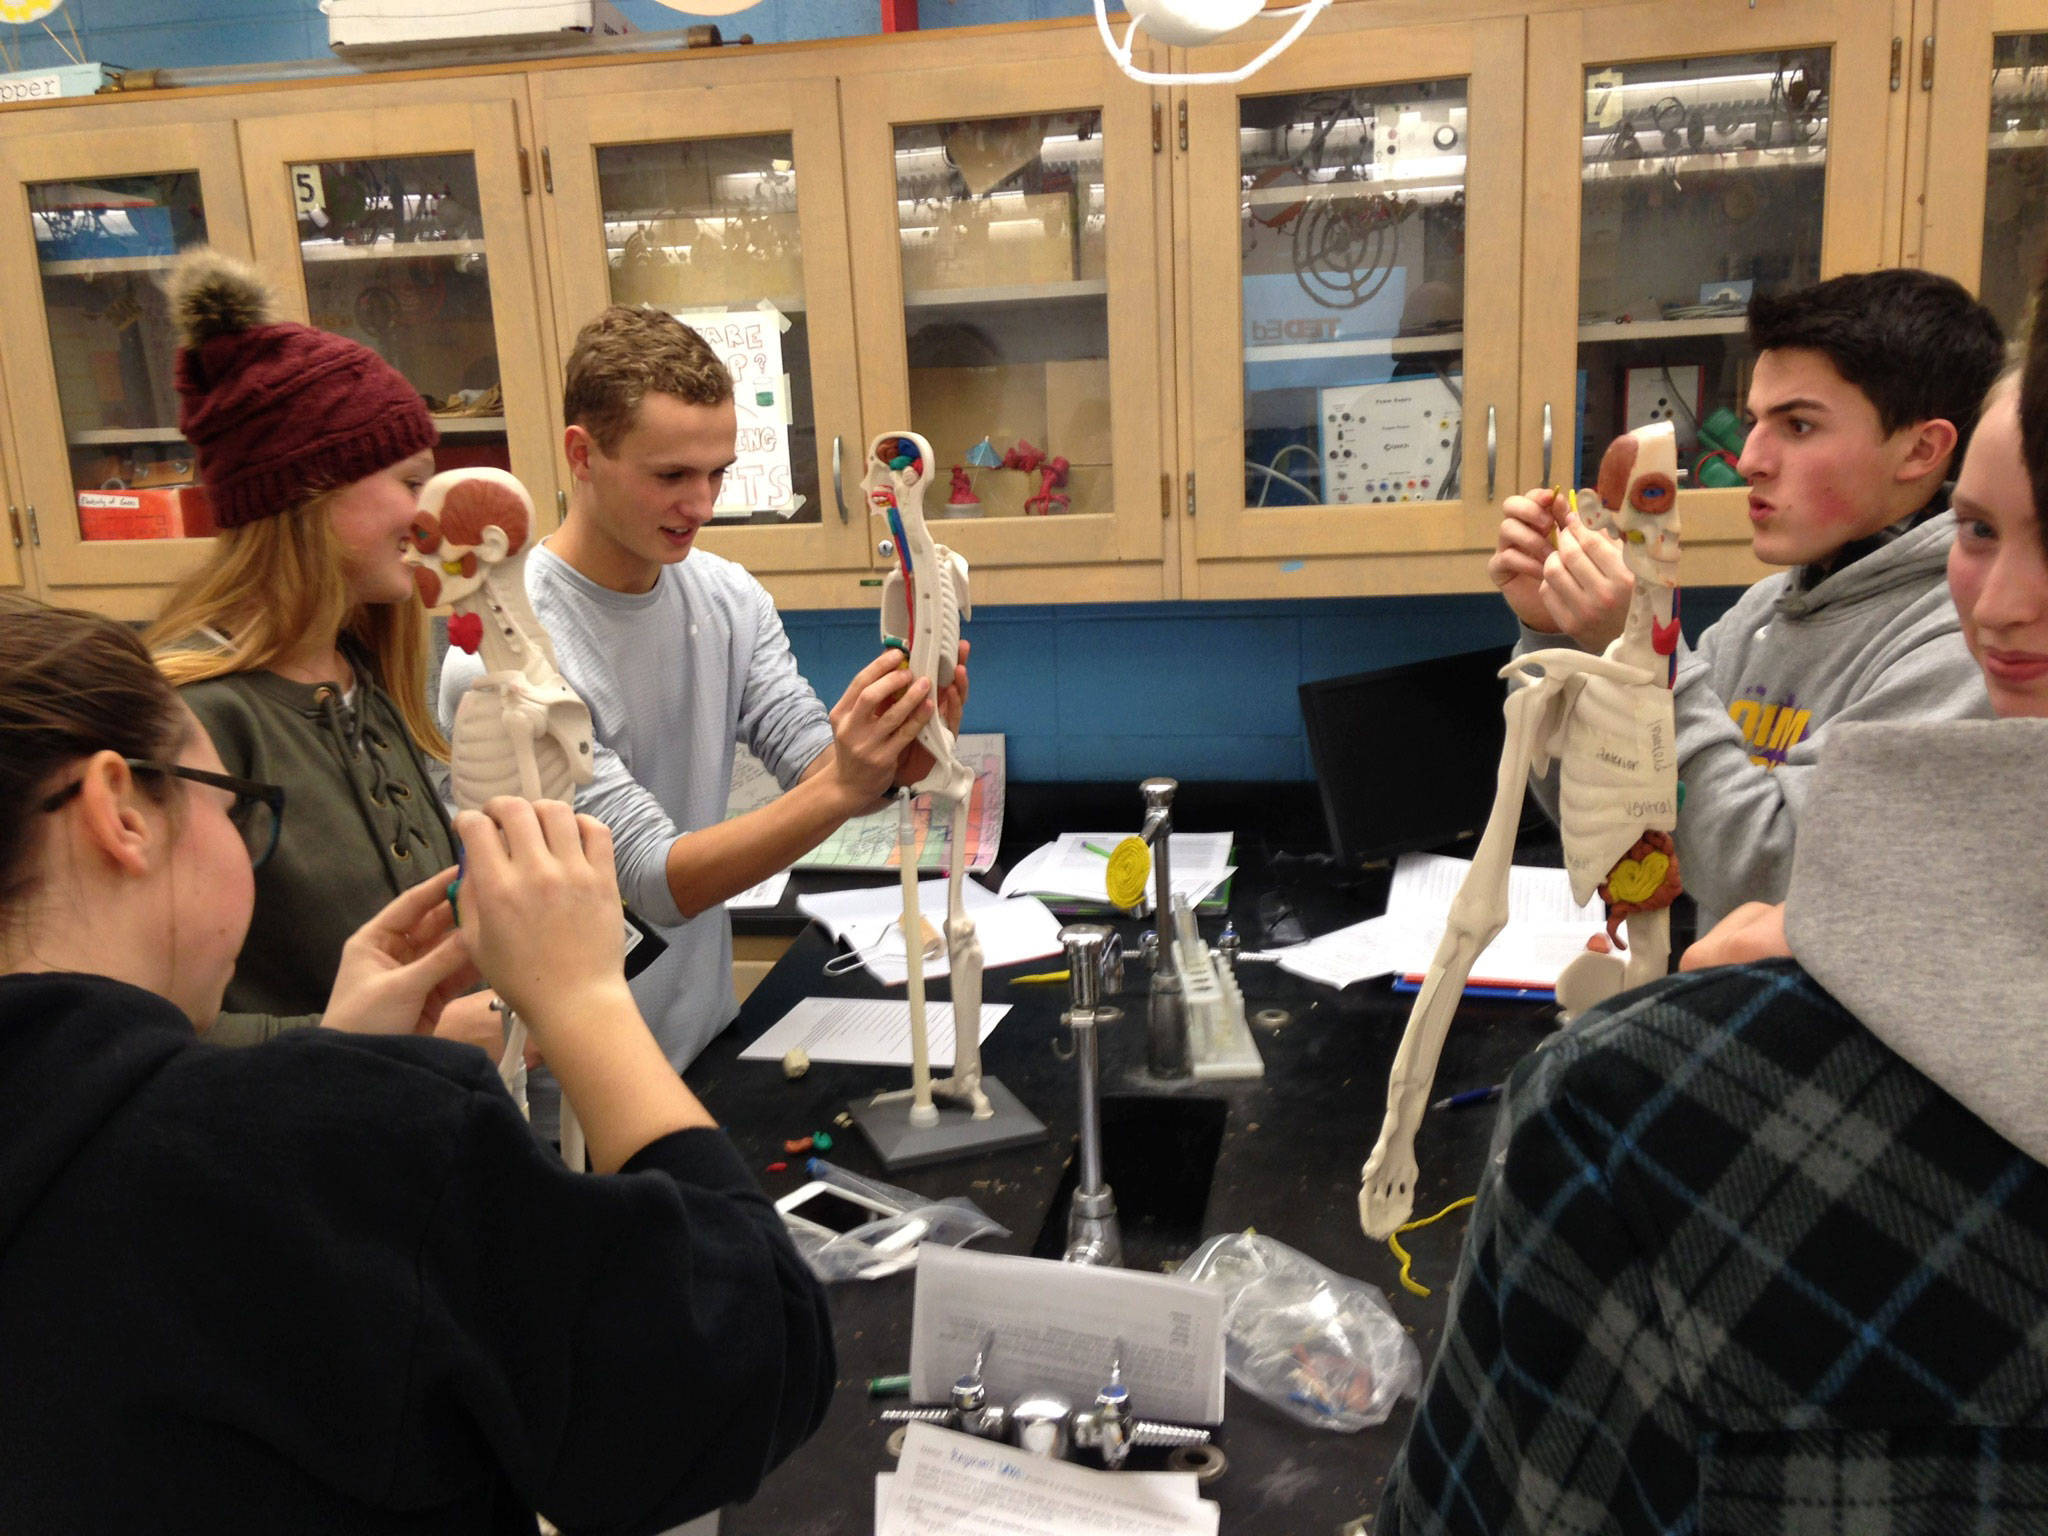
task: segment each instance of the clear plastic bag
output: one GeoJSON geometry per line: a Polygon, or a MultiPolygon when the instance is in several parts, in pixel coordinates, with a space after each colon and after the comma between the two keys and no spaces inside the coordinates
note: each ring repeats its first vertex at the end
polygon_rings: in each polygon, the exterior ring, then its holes
{"type": "Polygon", "coordinates": [[[1386,1421],[1398,1399],[1418,1395],[1423,1372],[1419,1351],[1377,1287],[1334,1272],[1278,1240],[1251,1233],[1221,1235],[1205,1241],[1180,1267],[1179,1276],[1219,1286],[1225,1291],[1226,1369],[1230,1380],[1299,1421],[1318,1428],[1351,1432],[1386,1421]]]}
{"type": "Polygon", "coordinates": [[[927,1242],[956,1247],[985,1236],[1009,1236],[1008,1230],[962,1196],[938,1200],[853,1173],[815,1156],[805,1166],[810,1177],[868,1202],[887,1206],[894,1212],[840,1233],[822,1233],[812,1224],[788,1219],[802,1212],[786,1213],[785,1224],[798,1251],[822,1282],[881,1278],[915,1265],[918,1247],[927,1242]]]}

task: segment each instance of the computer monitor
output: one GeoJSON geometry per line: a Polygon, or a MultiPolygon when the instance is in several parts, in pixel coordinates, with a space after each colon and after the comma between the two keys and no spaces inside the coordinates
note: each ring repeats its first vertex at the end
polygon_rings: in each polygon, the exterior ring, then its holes
{"type": "MultiPolygon", "coordinates": [[[[1334,855],[1344,864],[1354,866],[1417,850],[1444,849],[1481,831],[1493,806],[1503,742],[1505,685],[1498,675],[1513,654],[1510,646],[1499,646],[1391,668],[1304,683],[1298,693],[1334,855]]],[[[1524,805],[1524,823],[1543,824],[1543,814],[1531,795],[1524,805]]]]}

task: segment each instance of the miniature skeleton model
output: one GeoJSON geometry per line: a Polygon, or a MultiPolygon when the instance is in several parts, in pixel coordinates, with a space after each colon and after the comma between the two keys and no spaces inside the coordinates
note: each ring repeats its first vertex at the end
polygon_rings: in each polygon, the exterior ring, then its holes
{"type": "MultiPolygon", "coordinates": [[[[450,644],[482,656],[486,669],[459,701],[451,735],[451,787],[458,808],[473,809],[499,794],[572,802],[576,788],[592,780],[594,765],[592,724],[588,708],[560,674],[550,639],[531,607],[524,586],[525,551],[534,523],[533,505],[519,480],[493,468],[467,468],[436,474],[423,489],[406,559],[426,605],[451,607],[450,644]]],[[[507,1044],[499,1072],[524,1108],[525,1026],[507,1012],[507,1044]]],[[[572,1110],[565,1101],[561,1112],[564,1159],[580,1168],[584,1143],[572,1110]]]]}
{"type": "Polygon", "coordinates": [[[1665,421],[1614,440],[1602,458],[1596,509],[1581,496],[1588,523],[1617,535],[1636,585],[1623,634],[1599,657],[1565,647],[1520,656],[1502,672],[1511,682],[1496,800],[1469,873],[1452,905],[1449,924],[1414,1004],[1391,1070],[1386,1117],[1364,1172],[1359,1214],[1366,1234],[1382,1238],[1410,1217],[1418,1171],[1413,1149],[1444,1039],[1472,966],[1506,922],[1509,869],[1529,772],[1559,764],[1559,816],[1565,862],[1575,900],[1586,902],[1596,891],[1608,902],[1610,938],[1626,922],[1628,959],[1590,951],[1573,962],[1558,983],[1558,1002],[1571,1012],[1665,974],[1669,952],[1669,906],[1680,890],[1672,839],[1679,801],[1671,689],[1679,629],[1675,611],[1679,547],[1674,429],[1665,421]]]}
{"type": "MultiPolygon", "coordinates": [[[[995,1113],[982,1085],[978,1044],[983,952],[963,899],[968,807],[975,773],[955,755],[953,733],[936,708],[917,738],[935,760],[931,772],[899,794],[899,841],[913,1064],[910,1123],[925,1128],[939,1123],[934,1095],[967,1105],[977,1120],[995,1113]],[[935,822],[942,806],[949,808],[951,827],[946,935],[956,1037],[953,1076],[933,1083],[928,1058],[917,867],[912,797],[930,791],[935,822]]],[[[961,620],[971,616],[966,560],[932,540],[922,512],[934,461],[929,443],[913,433],[887,433],[872,442],[862,488],[890,525],[898,568],[885,579],[880,617],[884,640],[906,646],[912,675],[931,679],[935,696],[951,684],[959,653],[961,620]]]]}

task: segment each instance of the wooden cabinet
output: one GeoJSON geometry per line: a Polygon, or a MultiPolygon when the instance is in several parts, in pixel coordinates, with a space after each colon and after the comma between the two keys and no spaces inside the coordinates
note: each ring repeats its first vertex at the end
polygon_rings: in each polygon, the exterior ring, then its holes
{"type": "Polygon", "coordinates": [[[844,187],[839,84],[830,74],[762,82],[758,59],[717,59],[698,64],[628,65],[543,75],[534,82],[550,195],[543,199],[559,353],[566,358],[579,328],[609,303],[648,303],[684,316],[713,338],[734,369],[742,453],[702,542],[770,583],[788,606],[834,606],[872,599],[857,583],[868,563],[866,518],[858,488],[864,453],[844,187]]]}
{"type": "MultiPolygon", "coordinates": [[[[1143,88],[1113,68],[1089,19],[834,43],[180,93],[0,111],[0,271],[24,299],[0,315],[15,502],[41,535],[32,562],[0,546],[0,579],[141,618],[204,550],[167,518],[191,450],[177,435],[168,322],[155,282],[177,247],[200,238],[258,259],[294,313],[377,346],[436,404],[447,463],[505,463],[550,507],[560,504],[561,363],[580,325],[608,302],[653,302],[713,330],[742,373],[743,463],[704,542],[757,572],[786,607],[867,607],[882,532],[857,490],[871,436],[909,425],[936,449],[928,513],[973,566],[980,602],[1349,595],[1481,588],[1502,495],[1587,477],[1606,438],[1653,413],[1675,420],[1694,482],[1681,493],[1691,584],[1756,576],[1726,444],[1747,384],[1747,296],[1885,262],[1923,262],[1975,284],[2010,323],[2048,235],[2048,0],[1940,0],[1887,0],[1738,0],[1590,5],[1564,0],[1363,0],[1336,6],[1285,56],[1241,85],[1143,88]],[[80,504],[79,498],[141,493],[145,509],[80,504]]],[[[1264,41],[1140,55],[1183,70],[1234,64],[1264,41]]]]}
{"type": "Polygon", "coordinates": [[[176,341],[160,281],[178,249],[204,240],[246,257],[249,246],[233,126],[219,121],[28,135],[17,131],[0,140],[0,280],[17,299],[0,310],[0,341],[13,434],[22,451],[18,495],[33,512],[41,583],[129,618],[153,612],[157,590],[195,568],[208,546],[204,537],[182,537],[191,498],[180,490],[193,480],[190,446],[180,437],[172,367],[176,341]]]}
{"type": "MultiPolygon", "coordinates": [[[[1300,595],[1433,589],[1469,584],[1473,557],[1494,545],[1495,496],[1513,483],[1521,290],[1524,25],[1519,16],[1452,25],[1368,28],[1363,10],[1318,22],[1318,35],[1241,85],[1188,90],[1186,188],[1174,247],[1185,255],[1192,483],[1185,488],[1194,557],[1182,563],[1201,597],[1300,595]]],[[[1229,68],[1250,48],[1202,50],[1189,61],[1197,69],[1229,68]]]]}
{"type": "Polygon", "coordinates": [[[19,478],[12,441],[4,420],[0,420],[0,497],[6,505],[7,525],[0,532],[0,588],[18,589],[31,584],[28,523],[20,496],[16,489],[19,478]]]}
{"type": "Polygon", "coordinates": [[[1919,0],[1910,49],[1911,98],[1925,133],[1924,163],[1918,166],[1921,218],[1909,224],[1901,259],[1949,274],[1976,290],[2010,333],[2017,330],[2048,250],[2048,4],[2041,0],[1943,0],[1937,17],[1930,0],[1919,0]]]}
{"type": "MultiPolygon", "coordinates": [[[[1110,63],[1090,25],[973,38],[935,33],[906,48],[854,50],[839,71],[865,432],[909,427],[929,438],[939,463],[925,507],[942,540],[971,561],[977,602],[1071,601],[1172,596],[1165,556],[1171,470],[1161,357],[1166,314],[1159,280],[1154,97],[1110,63]]],[[[871,547],[888,532],[878,516],[869,529],[871,547]]]]}
{"type": "Polygon", "coordinates": [[[508,469],[526,483],[546,517],[557,477],[549,401],[560,393],[544,343],[545,319],[524,207],[531,181],[530,160],[524,171],[514,103],[525,94],[516,77],[480,99],[427,102],[422,92],[407,101],[244,119],[239,124],[241,164],[257,261],[275,280],[293,317],[350,337],[376,350],[426,396],[441,433],[440,467],[487,465],[508,469]]]}

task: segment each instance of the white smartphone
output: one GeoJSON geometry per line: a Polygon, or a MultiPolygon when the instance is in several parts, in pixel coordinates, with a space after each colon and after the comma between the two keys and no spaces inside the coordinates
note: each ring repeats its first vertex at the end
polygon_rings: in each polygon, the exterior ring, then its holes
{"type": "MultiPolygon", "coordinates": [[[[774,1202],[787,1225],[824,1240],[850,1231],[879,1219],[904,1214],[897,1207],[820,1180],[814,1180],[774,1202]]],[[[873,1246],[877,1254],[895,1252],[918,1241],[925,1233],[926,1223],[912,1220],[873,1246]]]]}

